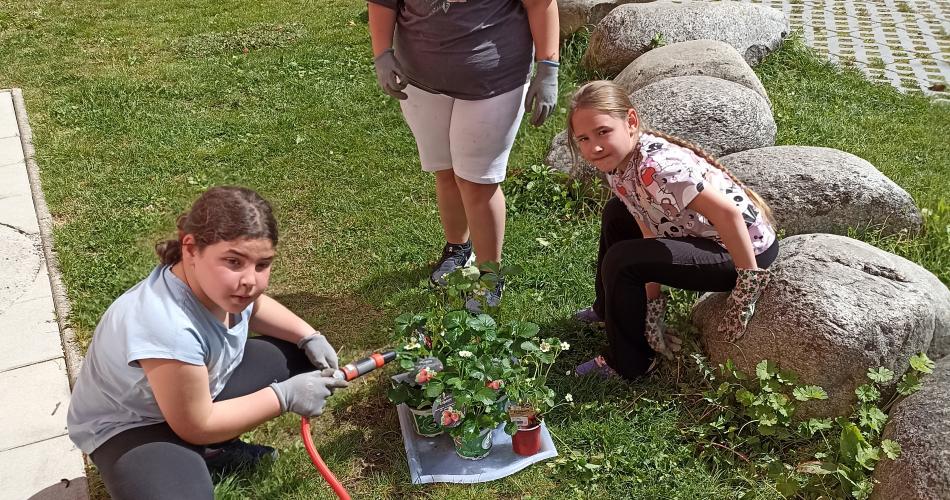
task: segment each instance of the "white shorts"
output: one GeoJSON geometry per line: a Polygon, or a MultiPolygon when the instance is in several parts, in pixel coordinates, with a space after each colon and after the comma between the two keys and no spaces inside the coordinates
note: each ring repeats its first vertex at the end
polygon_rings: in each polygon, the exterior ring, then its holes
{"type": "Polygon", "coordinates": [[[524,112],[524,101],[527,85],[488,99],[480,100],[463,100],[440,94],[432,94],[409,84],[404,91],[409,98],[400,102],[404,117],[415,138],[423,171],[431,172],[452,169],[457,176],[468,181],[481,184],[496,184],[505,180],[508,158],[524,112]]]}

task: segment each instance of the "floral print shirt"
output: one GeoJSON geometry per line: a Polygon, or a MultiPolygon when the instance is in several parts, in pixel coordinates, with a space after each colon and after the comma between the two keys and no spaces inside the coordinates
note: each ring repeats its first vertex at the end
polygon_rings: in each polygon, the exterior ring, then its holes
{"type": "Polygon", "coordinates": [[[635,218],[653,231],[657,236],[670,238],[691,236],[709,238],[724,246],[717,229],[702,215],[687,206],[703,189],[714,189],[736,204],[743,216],[755,254],[760,254],[769,248],[777,238],[774,229],[741,187],[736,184],[730,177],[691,150],[646,133],[642,133],[638,146],[640,154],[635,156],[623,173],[606,175],[610,188],[624,203],[635,218]],[[638,156],[642,159],[637,166],[638,156]]]}

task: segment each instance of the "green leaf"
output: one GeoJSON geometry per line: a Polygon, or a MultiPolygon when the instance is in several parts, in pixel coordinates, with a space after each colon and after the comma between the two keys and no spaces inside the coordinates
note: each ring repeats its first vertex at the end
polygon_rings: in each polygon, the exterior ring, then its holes
{"type": "Polygon", "coordinates": [[[425,396],[433,398],[444,392],[444,386],[442,382],[437,380],[432,380],[426,384],[425,391],[425,396]]]}
{"type": "Polygon", "coordinates": [[[787,474],[782,474],[776,482],[776,488],[781,494],[787,498],[792,497],[800,490],[800,485],[794,478],[787,474]]]}
{"type": "Polygon", "coordinates": [[[884,367],[879,367],[876,369],[869,369],[867,375],[868,378],[873,381],[882,384],[891,381],[894,377],[894,372],[884,367]]]}
{"type": "Polygon", "coordinates": [[[873,470],[876,463],[880,458],[880,449],[872,446],[859,446],[856,458],[857,463],[868,470],[873,470]]]}
{"type": "Polygon", "coordinates": [[[755,397],[751,392],[744,388],[741,388],[736,391],[735,395],[738,402],[744,406],[750,406],[753,404],[755,397]]]}
{"type": "Polygon", "coordinates": [[[836,464],[829,462],[815,461],[803,462],[796,467],[796,471],[800,473],[807,474],[824,475],[833,474],[836,470],[836,464]]]}
{"type": "Polygon", "coordinates": [[[860,430],[856,425],[843,419],[839,420],[841,426],[841,433],[839,443],[839,449],[841,458],[845,463],[852,464],[857,463],[857,459],[860,449],[867,444],[865,439],[860,430]]]}
{"type": "Polygon", "coordinates": [[[756,374],[759,380],[767,380],[777,373],[776,365],[772,362],[767,360],[763,360],[757,364],[756,369],[756,374]]]}
{"type": "Polygon", "coordinates": [[[485,332],[496,328],[496,323],[492,317],[486,314],[480,314],[475,317],[470,317],[467,321],[467,326],[477,332],[485,332]]]}
{"type": "Polygon", "coordinates": [[[812,418],[800,424],[800,426],[808,435],[812,435],[821,430],[827,430],[832,428],[832,422],[830,418],[821,419],[817,418],[812,418]]]}
{"type": "Polygon", "coordinates": [[[897,389],[898,393],[904,396],[907,396],[920,390],[922,386],[921,381],[920,383],[918,372],[908,372],[903,376],[898,384],[897,389]]]}
{"type": "Polygon", "coordinates": [[[855,498],[857,500],[866,500],[870,495],[873,489],[873,485],[869,479],[865,478],[855,483],[854,488],[851,493],[855,498]]]}
{"type": "Polygon", "coordinates": [[[826,391],[822,387],[815,385],[796,387],[793,391],[793,395],[797,401],[820,400],[824,400],[828,398],[826,391]]]}
{"type": "Polygon", "coordinates": [[[540,351],[540,349],[538,345],[531,341],[524,341],[520,346],[522,350],[529,352],[540,351]]]}
{"type": "Polygon", "coordinates": [[[929,359],[925,353],[920,353],[915,355],[910,358],[910,364],[913,369],[919,372],[928,374],[932,373],[935,365],[933,361],[929,359]]]}
{"type": "Polygon", "coordinates": [[[864,404],[859,410],[859,425],[878,431],[882,429],[888,417],[878,408],[876,406],[864,404]]]}
{"type": "Polygon", "coordinates": [[[880,392],[873,386],[869,384],[863,384],[856,389],[855,392],[859,400],[867,403],[876,401],[880,399],[880,392]]]}
{"type": "Polygon", "coordinates": [[[537,324],[525,321],[513,321],[511,324],[511,331],[514,336],[522,338],[532,338],[538,335],[540,328],[537,324]]]}
{"type": "Polygon", "coordinates": [[[474,398],[476,401],[484,405],[490,405],[496,402],[497,394],[494,390],[486,387],[483,387],[476,392],[474,398]]]}
{"type": "Polygon", "coordinates": [[[884,439],[881,443],[881,448],[883,452],[888,458],[892,460],[896,460],[900,456],[901,452],[901,448],[900,444],[895,441],[888,439],[884,439]]]}

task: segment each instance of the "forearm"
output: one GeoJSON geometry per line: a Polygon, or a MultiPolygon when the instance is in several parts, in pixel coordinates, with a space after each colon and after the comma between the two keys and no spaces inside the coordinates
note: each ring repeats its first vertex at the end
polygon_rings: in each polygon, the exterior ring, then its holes
{"type": "Polygon", "coordinates": [[[392,46],[397,14],[395,10],[370,2],[368,5],[368,12],[369,30],[371,39],[373,55],[375,57],[392,46]]]}
{"type": "Polygon", "coordinates": [[[559,23],[557,3],[553,0],[524,0],[523,4],[527,14],[529,25],[535,47],[535,60],[544,60],[559,61],[559,23]]]}
{"type": "Polygon", "coordinates": [[[735,212],[735,215],[713,223],[719,233],[721,240],[732,258],[737,269],[753,269],[757,268],[757,264],[754,252],[746,225],[741,215],[735,212]]]}
{"type": "Polygon", "coordinates": [[[236,437],[281,414],[280,404],[274,391],[271,387],[266,387],[249,395],[213,403],[204,421],[200,424],[191,429],[176,430],[183,439],[194,444],[209,444],[223,442],[236,437]]]}
{"type": "Polygon", "coordinates": [[[299,340],[315,332],[314,328],[301,318],[272,298],[266,295],[261,295],[257,300],[256,308],[250,322],[249,326],[252,331],[296,344],[299,340]]]}

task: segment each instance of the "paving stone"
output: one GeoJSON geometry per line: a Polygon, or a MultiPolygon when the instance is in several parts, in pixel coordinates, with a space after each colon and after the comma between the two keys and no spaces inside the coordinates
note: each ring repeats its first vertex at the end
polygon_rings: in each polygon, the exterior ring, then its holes
{"type": "Polygon", "coordinates": [[[6,138],[20,135],[18,127],[13,105],[12,94],[6,91],[0,93],[0,138],[6,138]]]}
{"type": "Polygon", "coordinates": [[[33,282],[19,300],[0,311],[0,345],[5,346],[0,352],[0,372],[62,357],[63,353],[55,313],[52,294],[45,266],[35,277],[33,282]]]}
{"type": "Polygon", "coordinates": [[[22,163],[24,159],[21,141],[18,135],[0,138],[0,167],[17,163],[22,163]]]}
{"type": "Polygon", "coordinates": [[[54,500],[85,500],[88,496],[82,454],[65,435],[22,447],[0,452],[0,493],[0,500],[54,500]]]}
{"type": "Polygon", "coordinates": [[[0,224],[12,226],[22,231],[32,234],[39,234],[39,228],[36,216],[25,163],[21,162],[0,167],[0,224]]]}
{"type": "Polygon", "coordinates": [[[0,393],[3,399],[0,409],[0,421],[3,425],[0,435],[0,451],[22,446],[65,435],[66,431],[66,416],[70,394],[64,358],[48,361],[0,373],[0,393]]]}

